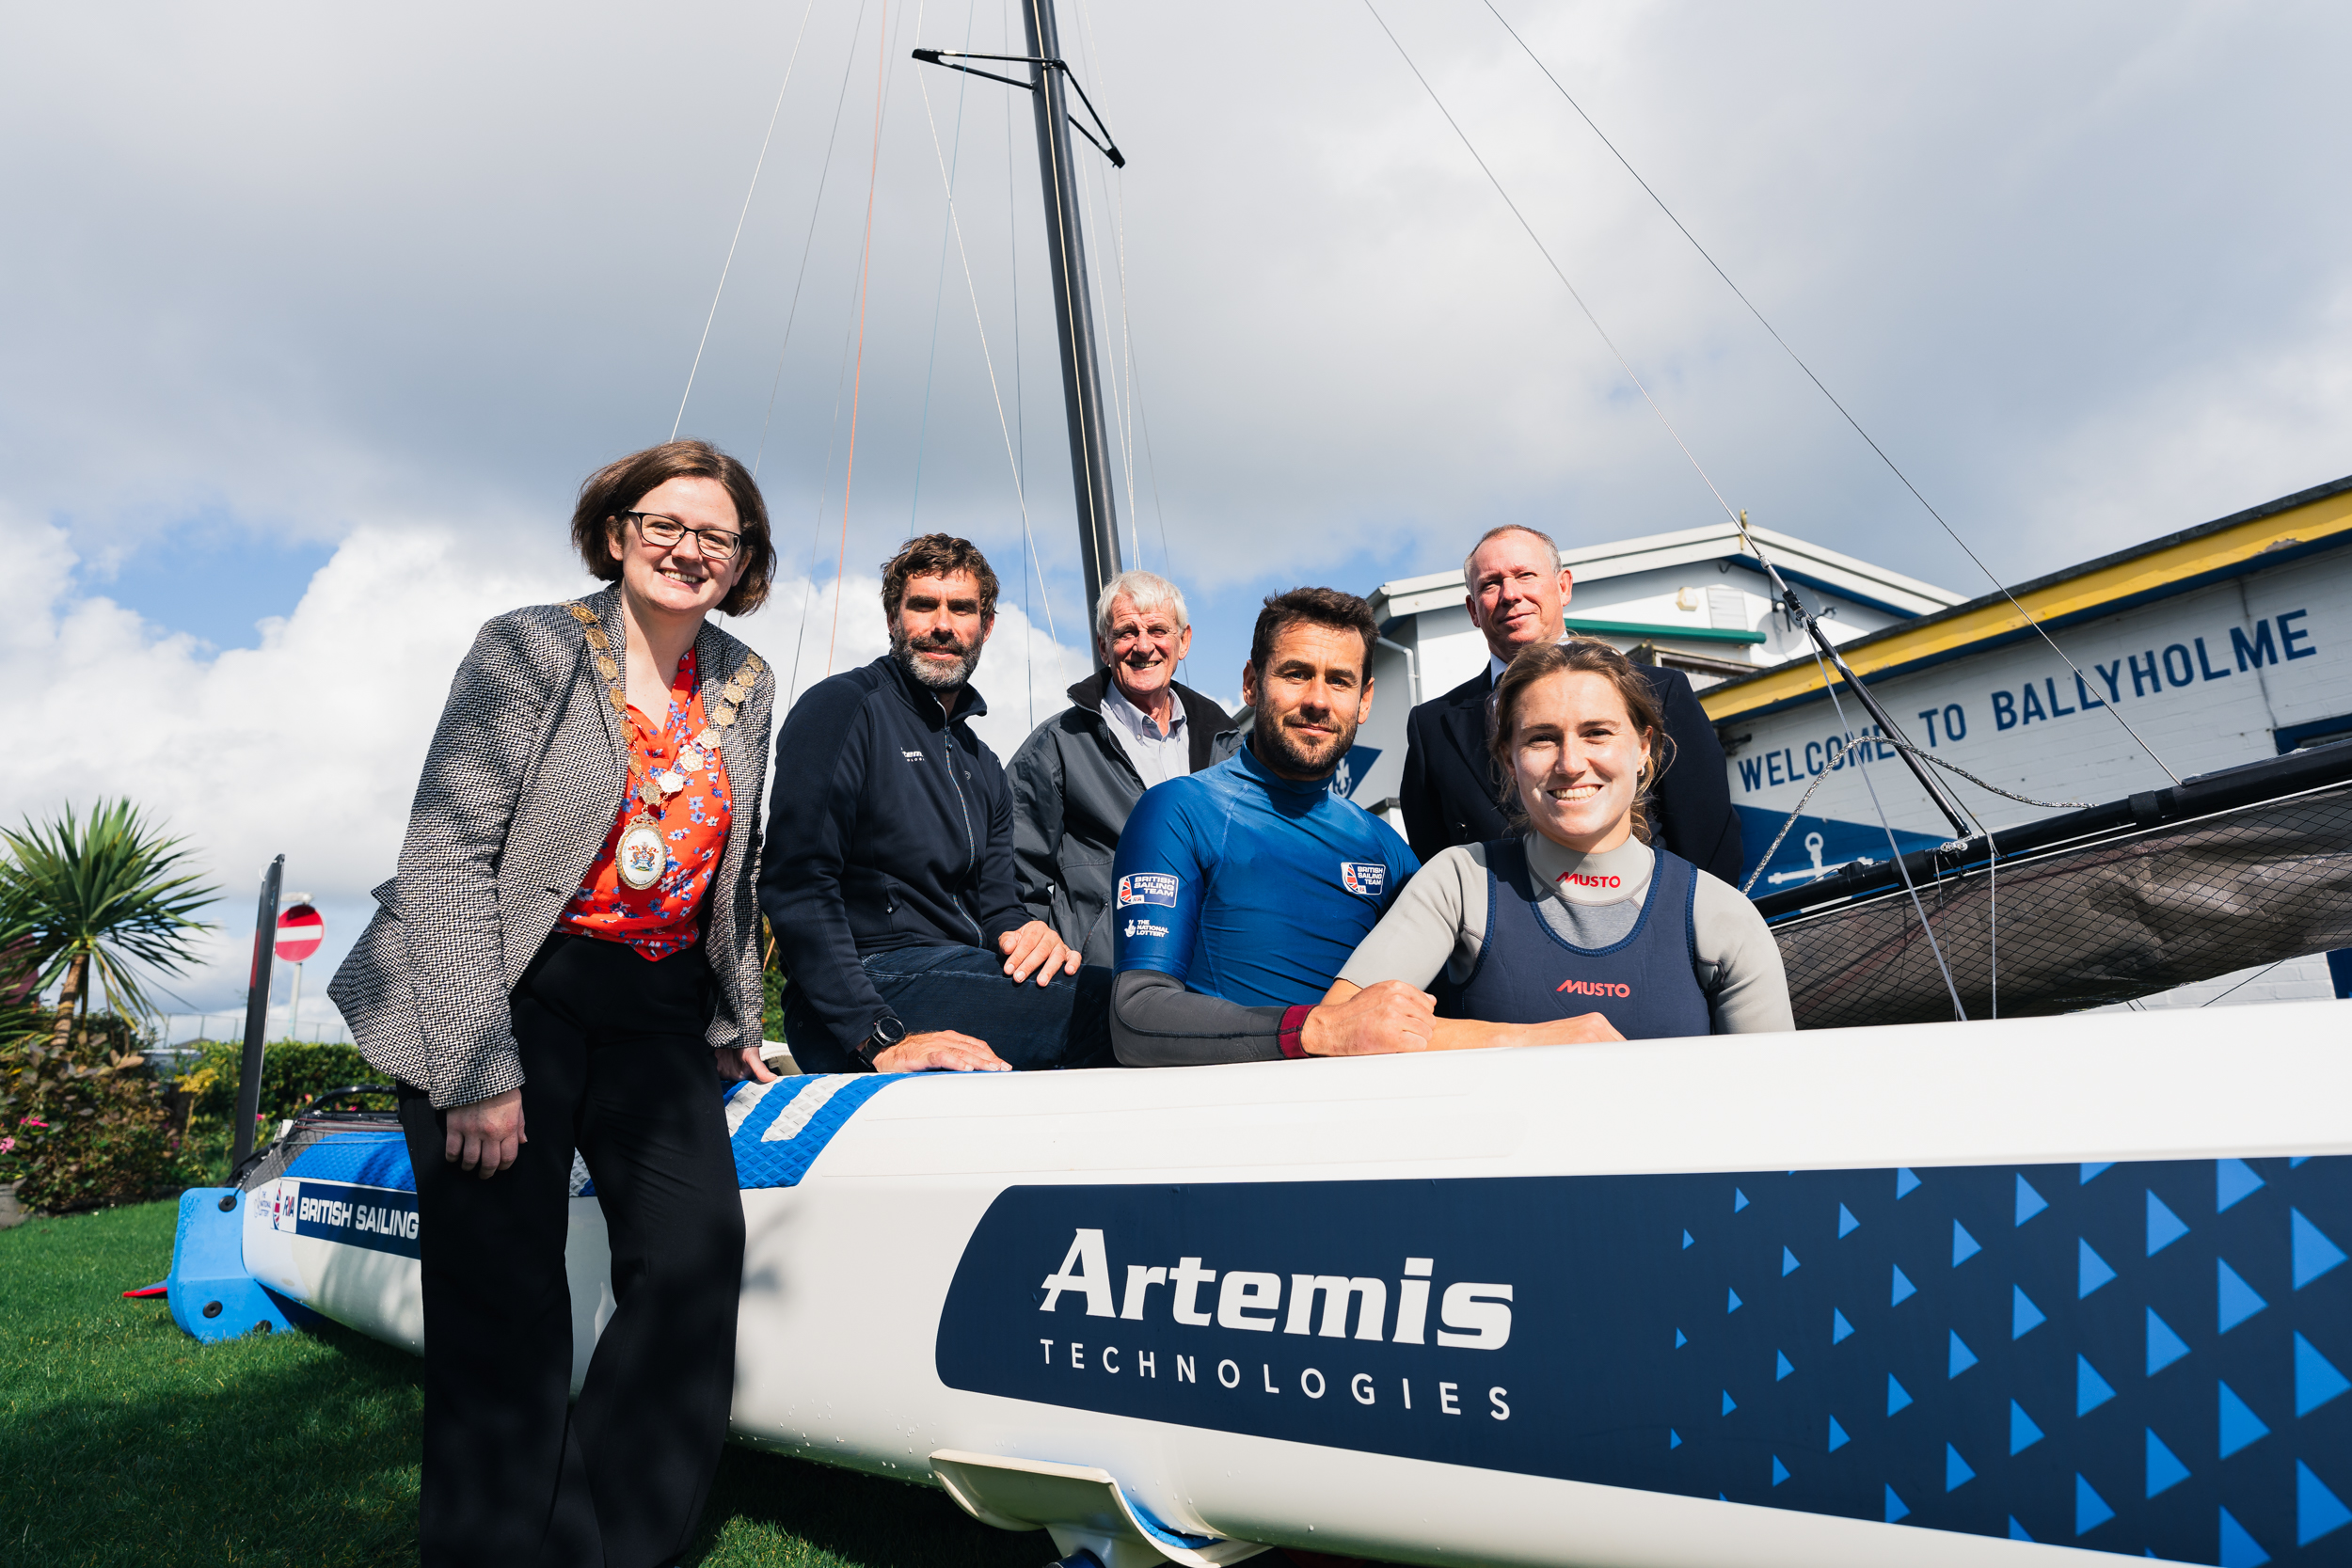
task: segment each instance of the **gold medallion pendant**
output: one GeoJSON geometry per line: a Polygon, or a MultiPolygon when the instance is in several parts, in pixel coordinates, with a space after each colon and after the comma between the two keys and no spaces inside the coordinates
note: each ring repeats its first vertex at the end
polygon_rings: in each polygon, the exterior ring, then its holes
{"type": "Polygon", "coordinates": [[[660,879],[667,861],[666,846],[660,833],[651,825],[641,821],[628,830],[621,837],[615,852],[615,869],[620,879],[630,888],[641,891],[653,887],[660,879]]]}

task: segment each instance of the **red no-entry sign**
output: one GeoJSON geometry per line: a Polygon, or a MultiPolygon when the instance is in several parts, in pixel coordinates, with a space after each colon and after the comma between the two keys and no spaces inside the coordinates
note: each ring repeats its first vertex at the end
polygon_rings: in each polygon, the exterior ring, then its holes
{"type": "Polygon", "coordinates": [[[301,963],[316,953],[324,940],[324,920],[321,912],[309,903],[297,903],[279,913],[275,946],[276,957],[284,961],[301,963]]]}

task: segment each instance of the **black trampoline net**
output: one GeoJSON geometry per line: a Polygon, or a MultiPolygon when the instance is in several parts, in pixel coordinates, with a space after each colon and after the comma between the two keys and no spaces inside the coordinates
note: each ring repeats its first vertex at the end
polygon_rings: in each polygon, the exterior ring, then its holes
{"type": "MultiPolygon", "coordinates": [[[[2134,999],[2234,971],[2352,945],[2352,788],[2339,786],[2074,847],[2056,847],[2001,862],[1994,877],[1979,867],[1919,887],[1917,894],[1969,1018],[1993,1017],[1996,973],[1999,1017],[2050,1015],[2134,999]]],[[[1951,1020],[1953,1003],[1909,895],[1898,890],[1774,926],[1786,967],[1797,1026],[1805,1029],[1951,1020]]]]}

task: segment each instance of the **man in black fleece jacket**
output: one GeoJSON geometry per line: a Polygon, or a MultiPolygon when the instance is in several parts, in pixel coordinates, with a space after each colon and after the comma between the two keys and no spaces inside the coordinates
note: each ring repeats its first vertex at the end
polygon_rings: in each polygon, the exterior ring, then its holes
{"type": "Polygon", "coordinates": [[[882,598],[893,651],[868,665],[819,682],[798,700],[781,728],[759,893],[787,974],[785,1029],[795,1061],[806,1071],[979,1070],[1109,1065],[1107,970],[1080,968],[1079,956],[1021,905],[1014,875],[1011,799],[997,758],[968,726],[987,706],[968,681],[993,626],[998,579],[969,541],[934,533],[911,541],[883,568],[882,598]]]}

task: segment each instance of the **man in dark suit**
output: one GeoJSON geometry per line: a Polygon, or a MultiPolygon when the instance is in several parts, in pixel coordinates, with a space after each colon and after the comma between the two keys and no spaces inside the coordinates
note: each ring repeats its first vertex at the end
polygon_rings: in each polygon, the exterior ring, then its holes
{"type": "MultiPolygon", "coordinates": [[[[1531,528],[1508,526],[1488,531],[1464,562],[1468,611],[1486,638],[1491,656],[1487,671],[1411,711],[1401,796],[1407,838],[1424,863],[1448,847],[1509,837],[1512,831],[1499,800],[1501,782],[1486,751],[1486,704],[1494,682],[1519,648],[1560,640],[1573,578],[1551,538],[1531,528]]],[[[1737,887],[1742,862],[1740,824],[1730,803],[1725,757],[1714,730],[1683,673],[1657,666],[1642,667],[1664,718],[1669,765],[1652,791],[1658,844],[1737,887]]]]}

